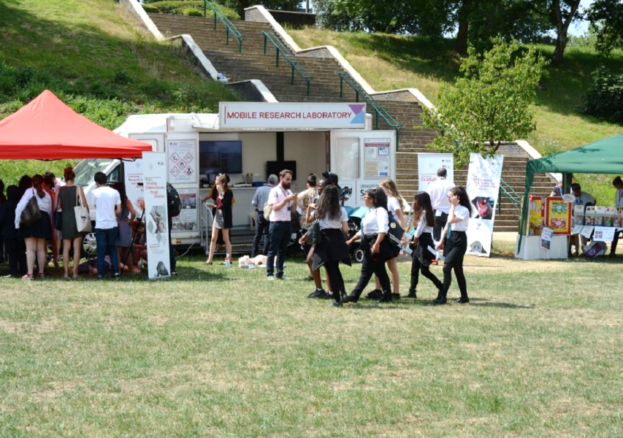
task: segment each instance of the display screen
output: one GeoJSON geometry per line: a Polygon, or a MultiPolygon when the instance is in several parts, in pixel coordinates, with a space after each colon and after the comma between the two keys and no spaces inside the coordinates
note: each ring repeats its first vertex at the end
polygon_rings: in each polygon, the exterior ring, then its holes
{"type": "Polygon", "coordinates": [[[217,175],[221,173],[234,174],[238,174],[242,173],[242,145],[241,141],[199,141],[199,159],[200,173],[204,175],[217,175]]]}

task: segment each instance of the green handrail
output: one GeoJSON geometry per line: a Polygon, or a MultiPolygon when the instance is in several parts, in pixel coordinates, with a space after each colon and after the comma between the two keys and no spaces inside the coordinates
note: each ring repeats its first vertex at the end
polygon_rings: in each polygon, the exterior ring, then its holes
{"type": "Polygon", "coordinates": [[[279,59],[281,54],[292,66],[291,77],[291,85],[294,85],[294,74],[295,70],[307,83],[307,97],[310,93],[310,83],[313,78],[307,71],[298,61],[294,55],[281,41],[272,31],[262,31],[264,38],[264,55],[266,55],[267,49],[267,43],[269,40],[276,50],[276,66],[279,67],[279,59]]]}
{"type": "Polygon", "coordinates": [[[365,91],[355,79],[348,72],[339,72],[338,74],[340,78],[340,98],[343,98],[343,82],[345,81],[354,91],[356,95],[356,101],[359,102],[360,95],[364,100],[375,112],[376,117],[375,120],[375,129],[379,129],[378,125],[380,116],[385,122],[385,123],[396,131],[396,150],[398,150],[399,138],[399,133],[401,126],[395,118],[389,114],[385,107],[365,91]]]}
{"type": "MultiPolygon", "coordinates": [[[[505,180],[501,178],[500,181],[500,187],[499,189],[500,195],[506,196],[511,202],[516,209],[521,210],[521,197],[505,180]]],[[[501,202],[498,201],[498,213],[502,212],[501,211],[501,202]]]]}
{"type": "Polygon", "coordinates": [[[216,3],[211,0],[204,0],[204,17],[208,16],[207,15],[207,7],[209,6],[214,13],[214,28],[216,31],[217,23],[217,18],[225,26],[226,30],[226,44],[229,45],[229,36],[230,32],[238,40],[239,44],[239,52],[242,52],[242,41],[244,40],[244,36],[240,33],[234,24],[225,16],[216,3]]]}

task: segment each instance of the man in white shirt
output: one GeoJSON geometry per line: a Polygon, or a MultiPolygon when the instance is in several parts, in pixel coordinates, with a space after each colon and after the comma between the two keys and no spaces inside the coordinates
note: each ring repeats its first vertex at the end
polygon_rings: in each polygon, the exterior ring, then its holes
{"type": "MultiPolygon", "coordinates": [[[[612,182],[612,184],[616,190],[615,195],[615,208],[623,208],[623,181],[619,175],[612,182]]],[[[611,244],[611,249],[609,257],[615,257],[616,248],[620,237],[623,233],[623,232],[619,231],[615,231],[613,240],[611,244]]]]}
{"type": "Polygon", "coordinates": [[[441,232],[446,224],[450,208],[450,204],[448,198],[448,192],[455,187],[454,183],[446,179],[447,171],[444,167],[438,169],[437,174],[437,179],[428,185],[427,191],[431,199],[431,204],[434,211],[435,223],[433,233],[433,237],[435,241],[439,241],[441,237],[441,232]]]}
{"type": "Polygon", "coordinates": [[[107,253],[110,255],[111,265],[114,277],[119,279],[119,265],[116,244],[118,229],[117,215],[121,213],[121,201],[119,192],[107,186],[107,176],[102,172],[97,172],[94,177],[97,187],[92,193],[92,200],[93,206],[96,210],[96,218],[95,231],[97,247],[97,259],[98,279],[102,278],[105,272],[105,257],[107,253]]]}
{"type": "Polygon", "coordinates": [[[269,244],[268,231],[269,225],[268,218],[265,218],[263,210],[264,206],[268,201],[269,194],[272,189],[279,181],[277,175],[271,174],[268,178],[267,185],[258,188],[256,191],[252,200],[252,204],[255,208],[256,212],[256,216],[255,233],[252,246],[251,258],[257,257],[259,250],[259,245],[262,235],[264,235],[263,255],[267,255],[269,244]]]}
{"type": "Polygon", "coordinates": [[[286,169],[279,173],[280,183],[269,192],[268,203],[272,210],[269,217],[270,224],[269,229],[269,247],[267,261],[267,277],[270,281],[274,279],[275,257],[277,257],[276,268],[277,268],[276,279],[283,279],[284,275],[283,271],[285,259],[285,252],[291,237],[291,212],[297,195],[292,193],[290,190],[293,172],[286,169]]]}
{"type": "Polygon", "coordinates": [[[572,193],[575,197],[574,205],[593,206],[596,204],[596,199],[591,195],[585,192],[582,192],[580,184],[576,183],[571,184],[572,193]]]}

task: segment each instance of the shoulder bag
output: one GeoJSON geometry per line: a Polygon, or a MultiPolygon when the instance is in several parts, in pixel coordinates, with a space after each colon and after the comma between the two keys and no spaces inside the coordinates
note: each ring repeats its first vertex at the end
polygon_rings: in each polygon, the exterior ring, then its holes
{"type": "Polygon", "coordinates": [[[401,241],[403,236],[405,232],[398,220],[391,212],[388,212],[389,226],[388,232],[388,236],[387,236],[393,252],[399,253],[401,249],[401,241]]]}
{"type": "Polygon", "coordinates": [[[20,222],[27,226],[31,226],[34,223],[41,218],[41,214],[36,198],[35,199],[36,194],[33,188],[32,191],[33,195],[30,199],[26,205],[20,216],[20,222]]]}
{"type": "Polygon", "coordinates": [[[76,206],[74,207],[74,211],[77,229],[78,232],[88,233],[92,231],[90,216],[88,209],[82,205],[81,188],[77,186],[76,194],[77,198],[76,206]]]}

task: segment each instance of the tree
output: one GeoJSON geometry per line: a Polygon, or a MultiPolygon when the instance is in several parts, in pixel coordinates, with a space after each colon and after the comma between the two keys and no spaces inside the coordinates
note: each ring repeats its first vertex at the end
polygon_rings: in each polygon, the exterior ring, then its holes
{"type": "Polygon", "coordinates": [[[591,23],[591,27],[594,32],[597,39],[595,46],[598,52],[607,57],[613,49],[619,47],[623,47],[623,4],[618,0],[595,0],[588,12],[587,17],[591,23]]]}
{"type": "Polygon", "coordinates": [[[468,57],[461,62],[460,71],[463,76],[457,80],[454,86],[442,85],[439,96],[439,104],[435,110],[424,113],[424,125],[429,128],[440,129],[441,133],[428,147],[443,152],[453,152],[458,163],[467,163],[471,152],[481,153],[485,156],[490,156],[496,153],[502,142],[524,137],[536,128],[529,106],[536,97],[535,89],[542,75],[543,69],[547,62],[533,50],[520,49],[519,43],[514,40],[508,43],[499,38],[494,38],[492,49],[479,56],[472,45],[468,50],[468,57]]]}
{"type": "Polygon", "coordinates": [[[557,40],[555,50],[553,56],[553,60],[558,63],[562,62],[565,50],[568,43],[568,30],[572,21],[580,17],[579,12],[579,8],[580,0],[551,0],[551,8],[554,15],[557,33],[557,40]]]}

